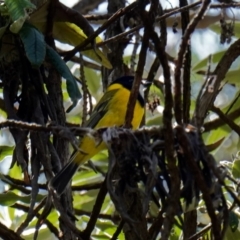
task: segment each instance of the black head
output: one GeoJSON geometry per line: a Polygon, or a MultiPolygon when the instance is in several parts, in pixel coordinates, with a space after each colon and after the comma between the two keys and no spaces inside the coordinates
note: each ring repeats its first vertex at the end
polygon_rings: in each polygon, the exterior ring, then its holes
{"type": "MultiPolygon", "coordinates": [[[[113,81],[110,85],[118,83],[120,84],[124,87],[130,91],[131,91],[133,85],[134,77],[135,76],[125,76],[121,77],[113,81]]],[[[138,96],[138,100],[142,107],[143,106],[145,105],[143,89],[144,89],[143,83],[142,85],[141,83],[138,96]]]]}

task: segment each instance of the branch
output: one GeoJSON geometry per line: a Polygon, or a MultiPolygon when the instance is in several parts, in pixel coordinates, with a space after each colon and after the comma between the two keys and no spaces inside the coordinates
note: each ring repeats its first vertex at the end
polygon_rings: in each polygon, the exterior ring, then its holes
{"type": "MultiPolygon", "coordinates": [[[[190,115],[191,94],[191,82],[190,78],[191,72],[191,44],[189,40],[188,47],[187,45],[185,56],[183,60],[183,97],[182,95],[183,101],[183,121],[184,125],[189,123],[190,115]]],[[[183,35],[186,31],[190,21],[190,16],[189,11],[186,11],[181,13],[182,19],[181,17],[182,33],[183,35]]],[[[189,5],[188,4],[187,0],[180,0],[180,7],[185,6],[189,5]]]]}
{"type": "MultiPolygon", "coordinates": [[[[58,1],[57,8],[57,9],[55,13],[55,21],[64,21],[73,23],[80,27],[87,36],[89,36],[93,34],[94,32],[93,28],[85,18],[78,12],[70,8],[59,2],[58,1]]],[[[93,39],[89,42],[90,43],[93,39]]],[[[58,0],[54,0],[56,1],[58,0]]]]}
{"type": "MultiPolygon", "coordinates": [[[[20,121],[10,120],[6,120],[8,121],[1,122],[0,125],[0,129],[9,127],[10,128],[16,129],[33,131],[46,132],[52,132],[52,133],[67,139],[69,139],[68,135],[70,131],[71,135],[73,133],[78,136],[83,136],[87,134],[88,134],[94,137],[98,137],[100,138],[102,134],[107,130],[105,129],[123,129],[114,127],[110,128],[101,128],[97,130],[94,130],[90,128],[82,127],[71,127],[55,126],[47,125],[49,126],[44,126],[39,124],[20,121]],[[67,133],[64,132],[66,131],[67,133]]],[[[162,128],[153,126],[154,127],[144,127],[140,129],[135,130],[131,130],[133,134],[136,134],[136,136],[147,133],[150,135],[158,134],[162,135],[162,128]]],[[[128,133],[123,132],[119,132],[119,136],[128,136],[128,133]]]]}
{"type": "MultiPolygon", "coordinates": [[[[120,39],[125,37],[130,34],[140,30],[143,26],[143,24],[141,24],[129,30],[117,35],[102,42],[96,44],[97,47],[102,46],[106,44],[109,44],[110,42],[114,42],[119,40],[120,39]]],[[[191,4],[185,7],[179,8],[176,9],[165,14],[161,16],[156,18],[154,21],[159,22],[171,16],[172,15],[174,15],[179,12],[185,11],[200,4],[201,4],[202,1],[198,1],[198,2],[191,4]]],[[[85,50],[89,48],[84,49],[85,50]]]]}
{"type": "MultiPolygon", "coordinates": [[[[160,42],[157,33],[155,32],[152,24],[147,21],[150,34],[150,37],[154,44],[156,51],[156,53],[160,61],[163,68],[163,72],[165,85],[165,106],[163,116],[164,130],[165,146],[167,162],[168,169],[171,182],[171,187],[169,195],[168,200],[167,200],[169,204],[166,210],[166,216],[167,216],[164,220],[162,228],[162,239],[168,239],[172,226],[174,219],[174,217],[178,210],[177,205],[178,207],[178,201],[180,194],[180,181],[178,175],[178,170],[176,162],[176,159],[174,155],[174,145],[172,123],[172,111],[173,103],[171,87],[171,77],[167,57],[165,50],[166,41],[160,42]],[[176,208],[172,208],[171,206],[176,206],[176,208]]],[[[155,9],[158,5],[158,1],[153,1],[153,6],[155,9]]]]}
{"type": "Polygon", "coordinates": [[[98,189],[102,186],[103,182],[98,182],[96,183],[91,183],[79,186],[72,186],[72,191],[80,191],[85,190],[85,191],[98,189]]]}
{"type": "Polygon", "coordinates": [[[216,67],[209,79],[207,79],[208,81],[206,84],[205,90],[200,98],[194,113],[194,116],[192,120],[194,124],[198,126],[202,126],[204,120],[207,113],[210,109],[213,104],[216,97],[219,91],[219,89],[221,82],[225,77],[225,76],[232,64],[235,60],[240,54],[240,39],[239,39],[233,43],[225,53],[216,67]]]}
{"type": "Polygon", "coordinates": [[[118,226],[116,230],[111,239],[112,240],[117,240],[118,239],[118,235],[120,234],[122,230],[124,225],[124,221],[122,220],[118,226]]]}
{"type": "Polygon", "coordinates": [[[69,61],[76,53],[83,50],[85,46],[86,46],[90,43],[102,32],[113,23],[122,16],[137,6],[137,2],[133,2],[133,3],[126,7],[122,9],[120,9],[110,18],[101,26],[87,38],[87,39],[77,46],[72,50],[68,52],[64,58],[65,61],[69,61]]]}
{"type": "Polygon", "coordinates": [[[221,236],[221,228],[220,219],[217,218],[210,193],[210,190],[206,184],[206,183],[199,167],[197,164],[192,151],[190,142],[189,141],[183,128],[179,126],[177,127],[176,128],[176,133],[178,140],[179,143],[181,143],[182,148],[184,152],[185,158],[188,164],[193,175],[194,177],[195,175],[196,182],[200,190],[201,190],[203,199],[206,205],[207,210],[212,222],[213,234],[215,239],[222,239],[221,236]]]}
{"type": "Polygon", "coordinates": [[[82,0],[80,1],[73,6],[72,9],[73,9],[77,11],[81,12],[81,14],[85,14],[92,10],[93,10],[99,6],[103,1],[104,3],[104,0],[82,0]]]}
{"type": "Polygon", "coordinates": [[[0,236],[2,239],[11,240],[23,240],[23,238],[22,238],[16,233],[12,230],[8,228],[0,222],[0,236]]]}
{"type": "Polygon", "coordinates": [[[202,5],[198,13],[192,21],[188,26],[185,32],[181,42],[180,49],[178,53],[178,58],[176,66],[174,75],[175,79],[175,92],[174,107],[176,120],[178,124],[181,124],[182,120],[182,113],[181,92],[181,87],[182,89],[180,77],[181,77],[181,70],[185,53],[188,46],[188,42],[190,38],[190,34],[191,35],[202,18],[208,7],[211,2],[210,0],[205,0],[202,5]]]}
{"type": "Polygon", "coordinates": [[[131,123],[133,118],[133,114],[136,103],[137,97],[139,93],[139,89],[141,82],[144,68],[146,60],[147,50],[148,49],[149,37],[148,29],[149,28],[145,27],[142,42],[141,51],[140,49],[139,59],[136,72],[135,77],[133,84],[127,107],[127,111],[125,119],[125,125],[127,128],[131,127],[131,123]]]}
{"type": "MultiPolygon", "coordinates": [[[[216,129],[222,126],[227,123],[223,120],[224,119],[222,119],[220,118],[216,119],[212,121],[207,122],[203,125],[204,131],[205,132],[212,131],[210,130],[216,129]]],[[[233,121],[239,117],[240,113],[240,109],[236,109],[236,110],[232,112],[227,115],[225,114],[226,117],[231,121],[233,121]]]]}
{"type": "Polygon", "coordinates": [[[82,233],[83,239],[89,239],[94,228],[98,219],[101,209],[107,193],[107,189],[106,182],[107,176],[101,186],[101,187],[96,199],[92,212],[91,216],[89,220],[86,228],[85,229],[82,233]]]}
{"type": "MultiPolygon", "coordinates": [[[[178,13],[184,12],[196,7],[202,3],[202,1],[197,1],[197,2],[190,4],[189,5],[184,7],[171,9],[169,10],[164,10],[165,14],[156,18],[156,22],[159,22],[163,20],[168,18],[167,22],[167,26],[169,27],[173,26],[174,22],[179,21],[178,17],[170,18],[169,17],[178,13]]],[[[106,40],[102,42],[97,43],[96,46],[98,47],[103,46],[112,42],[118,41],[123,38],[143,28],[143,24],[141,24],[131,29],[106,40]]],[[[220,19],[220,15],[216,16],[204,16],[204,19],[198,23],[197,28],[204,29],[202,28],[206,28],[211,24],[212,24],[216,22],[220,19]]],[[[220,9],[232,7],[240,7],[240,3],[233,3],[229,4],[213,4],[209,7],[215,9],[220,8],[220,9]]],[[[91,20],[101,19],[107,17],[108,19],[109,15],[103,16],[92,16],[86,17],[87,19],[91,20]]],[[[84,48],[84,50],[91,49],[91,47],[86,47],[88,48],[84,48]]],[[[230,20],[232,18],[230,18],[226,16],[226,20],[230,20]]],[[[191,18],[194,14],[191,14],[190,17],[191,18]]],[[[181,27],[180,23],[177,27],[181,27]]]]}
{"type": "Polygon", "coordinates": [[[240,136],[240,127],[225,115],[219,108],[213,106],[212,105],[211,110],[218,115],[221,120],[222,118],[223,123],[224,122],[233,130],[240,136]]]}

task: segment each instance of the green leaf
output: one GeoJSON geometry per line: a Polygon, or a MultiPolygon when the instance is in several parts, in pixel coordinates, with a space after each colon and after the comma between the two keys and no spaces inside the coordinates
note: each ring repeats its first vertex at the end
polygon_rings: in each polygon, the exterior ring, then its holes
{"type": "Polygon", "coordinates": [[[154,115],[148,118],[147,121],[146,126],[150,126],[159,125],[163,123],[163,118],[162,114],[158,113],[154,113],[154,115]]]}
{"type": "Polygon", "coordinates": [[[93,96],[94,94],[94,97],[96,97],[95,95],[100,95],[99,92],[101,92],[102,95],[102,91],[99,91],[101,88],[101,83],[100,79],[101,79],[100,73],[95,70],[91,69],[86,67],[85,69],[84,67],[84,70],[87,81],[88,86],[90,91],[93,96]]]}
{"type": "Polygon", "coordinates": [[[34,9],[36,8],[34,4],[33,4],[28,0],[5,0],[5,3],[7,7],[8,11],[9,14],[13,21],[15,21],[22,17],[24,17],[26,13],[26,9],[34,9]]]}
{"type": "Polygon", "coordinates": [[[230,129],[227,125],[223,125],[225,126],[222,126],[217,129],[212,130],[209,134],[209,132],[205,132],[204,135],[204,137],[206,133],[205,145],[210,145],[223,138],[225,138],[226,141],[226,137],[229,135],[230,131],[230,129]]]}
{"type": "MultiPolygon", "coordinates": [[[[199,70],[203,68],[205,68],[206,70],[209,61],[209,57],[207,57],[205,58],[200,61],[194,66],[193,66],[192,70],[195,71],[199,70]]],[[[226,50],[224,50],[219,52],[218,52],[214,54],[212,54],[212,63],[218,63],[224,54],[225,54],[226,50]]]]}
{"type": "Polygon", "coordinates": [[[169,237],[169,240],[178,240],[181,238],[179,236],[183,235],[182,234],[181,228],[180,230],[179,227],[175,225],[174,224],[172,231],[171,229],[171,233],[169,237]]]}
{"type": "Polygon", "coordinates": [[[57,52],[53,50],[50,46],[47,46],[47,56],[53,65],[62,77],[66,79],[67,89],[67,91],[73,103],[72,107],[71,108],[75,106],[77,104],[78,100],[82,97],[75,79],[71,72],[64,61],[62,59],[57,52]]]}
{"type": "Polygon", "coordinates": [[[25,22],[28,18],[28,17],[27,13],[26,15],[20,18],[12,23],[9,28],[11,32],[16,34],[19,33],[19,32],[22,28],[25,22]]]}
{"type": "MultiPolygon", "coordinates": [[[[66,22],[54,22],[53,31],[53,37],[55,38],[59,41],[65,43],[67,43],[73,46],[76,46],[83,42],[88,37],[84,34],[83,30],[76,25],[72,23],[66,22]],[[66,34],[61,34],[64,32],[66,34]]],[[[85,50],[81,52],[82,54],[99,63],[100,63],[107,68],[110,69],[113,67],[103,52],[96,48],[96,53],[93,49],[89,50],[85,50]]],[[[97,36],[96,41],[96,43],[102,42],[101,38],[97,36]]]]}
{"type": "Polygon", "coordinates": [[[31,63],[33,66],[37,66],[38,67],[41,65],[45,58],[46,52],[46,43],[45,43],[43,35],[36,29],[30,25],[25,23],[19,33],[19,34],[24,45],[24,48],[28,59],[31,63]]]}
{"type": "Polygon", "coordinates": [[[232,174],[234,178],[240,178],[240,160],[239,159],[235,159],[237,160],[234,160],[232,170],[232,174]]]}
{"type": "Polygon", "coordinates": [[[99,190],[90,190],[82,194],[77,194],[79,195],[74,196],[74,207],[78,209],[83,209],[84,211],[91,212],[95,203],[97,194],[98,194],[99,190]]]}
{"type": "Polygon", "coordinates": [[[239,221],[238,216],[232,211],[230,211],[229,214],[229,225],[233,233],[234,232],[237,230],[239,221]]]}
{"type": "MultiPolygon", "coordinates": [[[[83,171],[79,171],[74,175],[72,183],[73,187],[75,185],[83,185],[92,183],[96,183],[104,180],[101,174],[99,173],[96,174],[93,170],[81,170],[83,171]]],[[[80,167],[83,168],[84,166],[84,165],[80,167]]]]}
{"type": "MultiPolygon", "coordinates": [[[[5,206],[10,206],[17,202],[18,201],[20,201],[24,203],[29,204],[29,203],[31,199],[31,195],[21,196],[14,193],[15,192],[8,191],[8,192],[0,194],[0,200],[1,198],[0,205],[5,206]]],[[[38,199],[39,202],[44,196],[38,195],[37,199],[38,199]]]]}
{"type": "MultiPolygon", "coordinates": [[[[76,25],[65,20],[58,19],[54,19],[53,28],[52,30],[53,38],[63,43],[66,43],[75,47],[87,39],[87,37],[81,28],[76,25]]],[[[47,1],[43,6],[31,14],[30,20],[29,20],[31,24],[32,24],[42,32],[44,33],[46,28],[47,23],[48,25],[47,18],[47,14],[48,10],[47,5],[47,1]]],[[[81,53],[91,59],[101,64],[105,67],[111,70],[112,66],[107,57],[106,54],[109,50],[106,46],[104,46],[102,47],[103,51],[102,51],[98,48],[96,48],[96,50],[91,49],[82,51],[81,53]]],[[[102,42],[102,40],[99,36],[95,39],[96,43],[102,42]]],[[[90,45],[87,46],[90,47],[90,45]]]]}
{"type": "Polygon", "coordinates": [[[238,21],[239,22],[234,22],[234,35],[235,37],[240,38],[240,22],[238,21]]]}
{"type": "Polygon", "coordinates": [[[224,239],[227,240],[235,240],[240,239],[240,231],[238,229],[234,232],[232,231],[230,227],[228,228],[227,229],[224,239]]]}
{"type": "Polygon", "coordinates": [[[210,29],[218,34],[222,33],[221,32],[221,28],[219,23],[214,23],[216,24],[212,24],[210,27],[210,29]]]}
{"type": "MultiPolygon", "coordinates": [[[[53,233],[50,232],[48,228],[41,228],[39,231],[38,235],[38,239],[40,239],[49,240],[56,239],[56,238],[53,233]]],[[[34,239],[35,235],[35,228],[30,229],[33,231],[28,231],[31,233],[29,234],[24,235],[24,240],[30,240],[34,239]]],[[[29,228],[26,230],[30,230],[29,228]]]]}
{"type": "Polygon", "coordinates": [[[231,84],[235,84],[236,86],[240,86],[239,77],[239,69],[236,70],[228,71],[225,77],[226,82],[231,84]]]}
{"type": "Polygon", "coordinates": [[[215,150],[221,145],[225,138],[222,138],[217,141],[211,144],[207,145],[206,146],[206,147],[209,152],[215,150]]]}
{"type": "Polygon", "coordinates": [[[10,146],[0,146],[0,161],[1,161],[7,156],[12,155],[14,147],[10,146]]]}

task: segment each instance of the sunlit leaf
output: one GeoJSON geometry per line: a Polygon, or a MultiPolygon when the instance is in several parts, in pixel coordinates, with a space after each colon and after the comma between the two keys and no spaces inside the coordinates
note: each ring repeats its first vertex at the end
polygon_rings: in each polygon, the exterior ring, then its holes
{"type": "Polygon", "coordinates": [[[35,9],[35,5],[30,2],[29,0],[6,0],[4,1],[7,7],[8,11],[9,14],[13,21],[15,21],[20,18],[25,16],[26,12],[26,9],[35,9]]]}
{"type": "Polygon", "coordinates": [[[85,68],[84,70],[85,76],[86,77],[88,86],[91,93],[92,95],[93,93],[95,97],[99,97],[97,99],[99,100],[101,95],[102,95],[101,80],[101,78],[100,73],[94,70],[89,68],[85,68]],[[99,94],[100,92],[101,94],[99,94]]]}
{"type": "Polygon", "coordinates": [[[10,169],[9,174],[9,176],[16,179],[21,179],[22,181],[23,177],[22,171],[21,167],[16,164],[14,164],[14,166],[10,169]]]}
{"type": "Polygon", "coordinates": [[[227,125],[223,126],[217,129],[212,130],[210,133],[207,133],[207,138],[205,142],[206,145],[209,145],[215,143],[217,141],[221,140],[223,138],[228,136],[230,131],[230,129],[227,125]]]}
{"type": "MultiPolygon", "coordinates": [[[[93,237],[96,237],[96,239],[111,239],[111,238],[116,231],[116,226],[114,226],[112,222],[108,220],[101,220],[101,219],[97,221],[96,227],[98,231],[97,234],[92,234],[93,237]],[[97,237],[100,236],[100,238],[97,237]]],[[[122,239],[123,235],[119,235],[118,238],[119,240],[122,239]]]]}
{"type": "Polygon", "coordinates": [[[227,82],[228,83],[235,84],[236,86],[240,86],[239,75],[240,70],[239,69],[237,70],[228,71],[225,77],[225,79],[227,82]]]}
{"type": "MultiPolygon", "coordinates": [[[[203,68],[207,69],[207,67],[209,63],[209,57],[207,57],[205,58],[200,61],[194,66],[193,65],[192,71],[197,71],[203,68]]],[[[218,63],[224,54],[225,54],[226,50],[225,50],[212,54],[211,63],[218,63]]]]}
{"type": "Polygon", "coordinates": [[[217,141],[213,143],[206,146],[206,147],[209,152],[214,150],[220,146],[224,140],[224,138],[223,138],[221,139],[220,139],[217,141]]]}
{"type": "MultiPolygon", "coordinates": [[[[53,37],[61,42],[71,44],[69,45],[76,46],[83,42],[87,37],[79,27],[72,23],[64,22],[54,22],[53,31],[53,37]],[[64,33],[64,34],[61,33],[65,32],[64,33]]],[[[87,50],[80,52],[84,55],[95,61],[100,63],[107,68],[112,68],[112,66],[105,55],[104,55],[97,47],[96,52],[96,54],[94,50],[87,50]]],[[[97,43],[103,41],[99,37],[95,39],[97,43]]]]}
{"type": "MultiPolygon", "coordinates": [[[[17,202],[18,201],[28,204],[29,204],[29,203],[31,199],[31,195],[23,196],[18,195],[11,191],[8,191],[8,192],[0,194],[0,200],[1,198],[0,205],[5,206],[10,206],[17,202]]],[[[38,195],[37,200],[39,201],[45,196],[42,196],[38,195]]]]}
{"type": "Polygon", "coordinates": [[[235,159],[237,160],[234,160],[232,168],[232,173],[234,178],[240,178],[240,159],[235,159]]]}
{"type": "Polygon", "coordinates": [[[146,125],[148,126],[161,125],[163,121],[163,117],[161,113],[154,112],[154,114],[153,112],[151,117],[150,115],[147,119],[146,125]]]}
{"type": "Polygon", "coordinates": [[[240,239],[240,232],[238,228],[237,230],[233,232],[230,227],[230,225],[227,229],[224,239],[227,240],[235,240],[240,239]]]}
{"type": "Polygon", "coordinates": [[[6,156],[11,155],[12,155],[14,147],[5,146],[1,146],[0,149],[0,160],[3,160],[6,156]]]}
{"type": "MultiPolygon", "coordinates": [[[[42,227],[38,234],[38,239],[51,240],[56,239],[53,233],[50,232],[48,228],[46,228],[44,224],[42,225],[45,227],[42,227]]],[[[24,240],[30,240],[34,239],[35,229],[36,228],[32,228],[32,232],[33,233],[24,235],[24,240]]]]}
{"type": "MultiPolygon", "coordinates": [[[[237,86],[240,86],[239,75],[239,69],[235,70],[230,70],[226,73],[224,81],[225,82],[229,84],[233,84],[237,86]]],[[[206,71],[205,70],[201,70],[196,72],[198,75],[199,73],[199,75],[204,77],[206,75],[206,71]]]]}
{"type": "Polygon", "coordinates": [[[91,213],[92,210],[95,203],[96,197],[99,190],[90,190],[86,192],[85,193],[79,194],[74,197],[74,206],[79,209],[81,209],[90,213],[91,213]]]}
{"type": "Polygon", "coordinates": [[[180,236],[182,232],[180,228],[178,226],[174,225],[173,229],[171,231],[170,235],[169,240],[179,240],[179,236],[180,236]]]}
{"type": "Polygon", "coordinates": [[[73,179],[73,183],[71,184],[76,185],[82,185],[96,182],[99,183],[99,181],[103,181],[103,176],[100,174],[96,174],[93,170],[91,171],[80,171],[74,175],[73,179]]]}
{"type": "MultiPolygon", "coordinates": [[[[54,38],[59,41],[63,43],[66,43],[75,47],[87,39],[87,37],[81,28],[74,24],[69,22],[64,22],[59,19],[54,21],[52,33],[54,38]]],[[[46,29],[47,19],[47,14],[49,1],[32,14],[29,21],[42,32],[44,33],[46,29]]],[[[86,56],[95,61],[101,64],[105,67],[108,68],[112,68],[111,64],[104,53],[97,48],[95,53],[94,49],[82,51],[81,53],[86,56]]],[[[102,41],[103,40],[99,37],[96,38],[96,43],[98,43],[102,41]]],[[[102,47],[104,48],[106,53],[108,51],[106,47],[102,47]]]]}

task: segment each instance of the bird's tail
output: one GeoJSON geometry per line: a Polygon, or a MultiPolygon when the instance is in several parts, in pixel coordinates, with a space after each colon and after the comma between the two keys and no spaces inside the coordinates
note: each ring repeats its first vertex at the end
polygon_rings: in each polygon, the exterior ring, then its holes
{"type": "Polygon", "coordinates": [[[50,181],[48,185],[50,189],[53,189],[59,195],[61,195],[77,170],[79,166],[76,162],[72,161],[71,161],[63,167],[60,172],[57,173],[50,181]]]}

